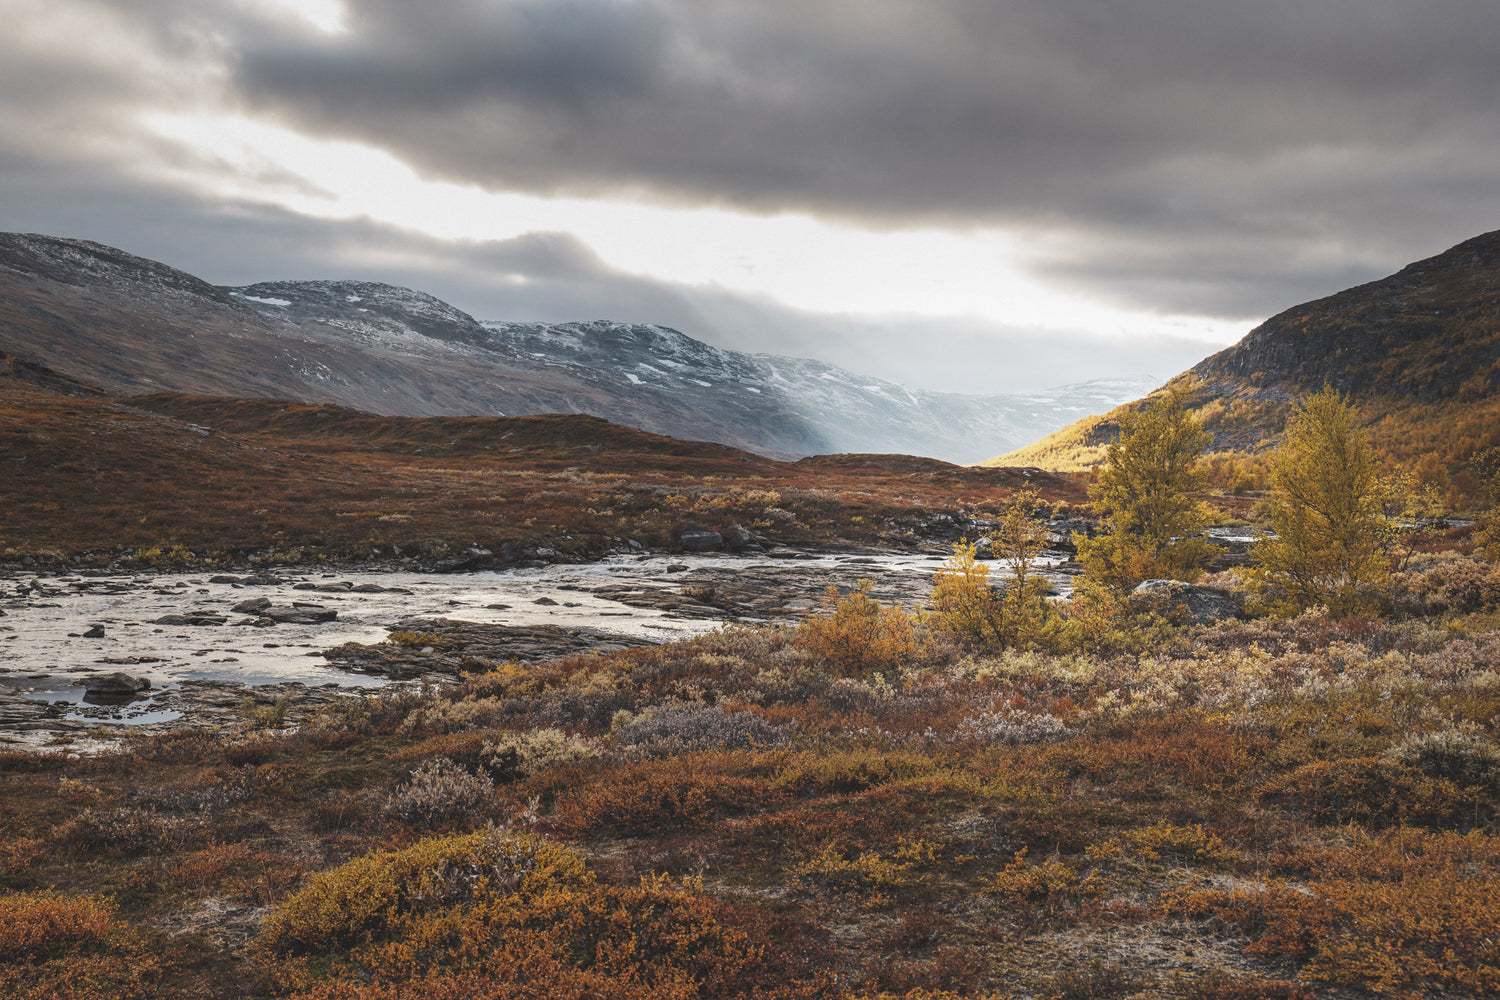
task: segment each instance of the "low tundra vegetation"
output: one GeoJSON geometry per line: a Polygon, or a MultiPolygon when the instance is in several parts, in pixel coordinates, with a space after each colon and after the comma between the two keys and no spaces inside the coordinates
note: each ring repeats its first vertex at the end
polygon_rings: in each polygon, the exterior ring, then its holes
{"type": "Polygon", "coordinates": [[[1500,994],[1500,592],[1492,567],[1464,556],[1419,554],[1395,575],[1384,617],[1308,610],[1294,616],[1193,626],[1087,593],[1029,640],[995,643],[962,628],[962,605],[935,612],[878,605],[866,590],[832,596],[799,627],[724,630],[689,641],[489,670],[443,687],[398,687],[338,704],[291,731],[250,717],[233,729],[136,737],[106,756],[0,754],[0,994],[8,997],[579,998],[822,1000],[1147,997],[1208,998],[1482,997],[1500,994]]]}

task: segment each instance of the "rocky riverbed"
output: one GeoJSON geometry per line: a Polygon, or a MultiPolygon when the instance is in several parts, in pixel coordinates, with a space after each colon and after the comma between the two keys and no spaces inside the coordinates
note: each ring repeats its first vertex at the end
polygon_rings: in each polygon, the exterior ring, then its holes
{"type": "Polygon", "coordinates": [[[798,621],[830,586],[846,590],[868,578],[878,599],[914,605],[924,600],[943,554],[825,554],[783,550],[757,556],[640,554],[581,564],[461,574],[300,569],[258,573],[52,576],[22,573],[0,578],[0,744],[29,748],[65,745],[82,750],[117,740],[125,731],[228,725],[271,710],[295,719],[332,700],[422,678],[448,678],[504,660],[534,661],[571,653],[682,638],[728,624],[798,621]]]}

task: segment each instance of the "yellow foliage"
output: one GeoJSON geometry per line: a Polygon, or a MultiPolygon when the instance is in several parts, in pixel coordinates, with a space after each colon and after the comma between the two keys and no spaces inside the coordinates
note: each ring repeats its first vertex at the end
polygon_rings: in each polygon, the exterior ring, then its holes
{"type": "Polygon", "coordinates": [[[883,671],[898,670],[915,657],[920,647],[912,617],[898,607],[883,607],[870,595],[871,581],[861,579],[855,591],[846,598],[840,599],[835,588],[829,587],[823,602],[822,613],[799,624],[794,640],[795,644],[817,657],[830,672],[844,677],[855,677],[883,671]]]}
{"type": "Polygon", "coordinates": [[[1274,612],[1291,615],[1321,604],[1335,615],[1372,610],[1377,591],[1387,577],[1388,559],[1381,545],[1383,521],[1376,460],[1364,433],[1355,425],[1352,407],[1337,391],[1328,388],[1300,402],[1273,463],[1268,501],[1275,537],[1264,539],[1254,547],[1255,583],[1274,612]]]}
{"type": "Polygon", "coordinates": [[[953,554],[934,575],[934,585],[928,601],[932,626],[989,649],[1049,647],[1055,645],[1061,623],[1045,596],[1051,585],[1033,571],[1034,560],[1045,544],[1045,532],[1029,513],[1036,494],[1028,490],[1019,495],[1003,516],[991,543],[1010,568],[1013,577],[997,590],[989,585],[989,567],[977,560],[977,547],[965,539],[954,544],[953,554]]]}
{"type": "Polygon", "coordinates": [[[867,907],[883,906],[890,902],[888,891],[924,884],[931,878],[920,871],[937,864],[942,851],[941,846],[926,840],[909,841],[901,837],[895,850],[883,855],[877,851],[863,851],[851,859],[833,843],[827,844],[818,855],[795,866],[790,873],[793,886],[805,890],[815,887],[862,895],[867,907]]]}
{"type": "Polygon", "coordinates": [[[1121,413],[1119,439],[1108,448],[1107,462],[1089,493],[1096,515],[1108,525],[1108,531],[1092,538],[1078,538],[1078,560],[1094,580],[1125,591],[1148,579],[1195,579],[1214,551],[1209,543],[1197,536],[1210,520],[1206,508],[1190,495],[1203,488],[1207,477],[1197,469],[1197,459],[1212,439],[1185,405],[1183,396],[1175,390],[1157,398],[1144,411],[1121,413]]]}
{"type": "Polygon", "coordinates": [[[311,878],[308,884],[266,920],[262,940],[264,947],[276,952],[321,952],[352,945],[386,934],[404,914],[449,906],[474,898],[530,898],[555,887],[588,885],[594,880],[581,857],[534,834],[492,830],[462,836],[428,837],[400,851],[378,851],[311,878]]]}

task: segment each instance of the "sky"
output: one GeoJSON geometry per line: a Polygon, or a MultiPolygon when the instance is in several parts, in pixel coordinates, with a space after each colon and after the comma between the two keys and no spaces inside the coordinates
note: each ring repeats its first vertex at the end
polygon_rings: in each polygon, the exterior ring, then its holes
{"type": "Polygon", "coordinates": [[[1176,375],[1282,309],[1369,280],[1500,225],[1500,3],[1488,0],[430,0],[0,0],[0,229],[93,239],[182,268],[218,284],[319,277],[390,281],[433,293],[481,319],[659,322],[721,347],[813,357],[918,387],[1004,393],[1122,374],[1176,375]]]}

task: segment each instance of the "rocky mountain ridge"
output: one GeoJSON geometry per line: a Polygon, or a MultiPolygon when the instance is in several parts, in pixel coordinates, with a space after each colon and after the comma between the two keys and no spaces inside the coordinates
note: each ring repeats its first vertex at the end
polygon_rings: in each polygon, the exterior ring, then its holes
{"type": "Polygon", "coordinates": [[[333,403],[390,415],[514,415],[530,413],[585,413],[677,438],[716,441],[778,458],[841,452],[906,453],[967,462],[1025,442],[1085,413],[1098,411],[1151,388],[1145,377],[1052,388],[1030,394],[983,396],[923,392],[808,360],[721,350],[664,327],[605,322],[558,324],[484,322],[426,293],[383,283],[356,281],[280,281],[218,288],[174,268],[95,243],[27,234],[0,234],[0,348],[123,394],[172,390],[212,395],[333,403]]]}

